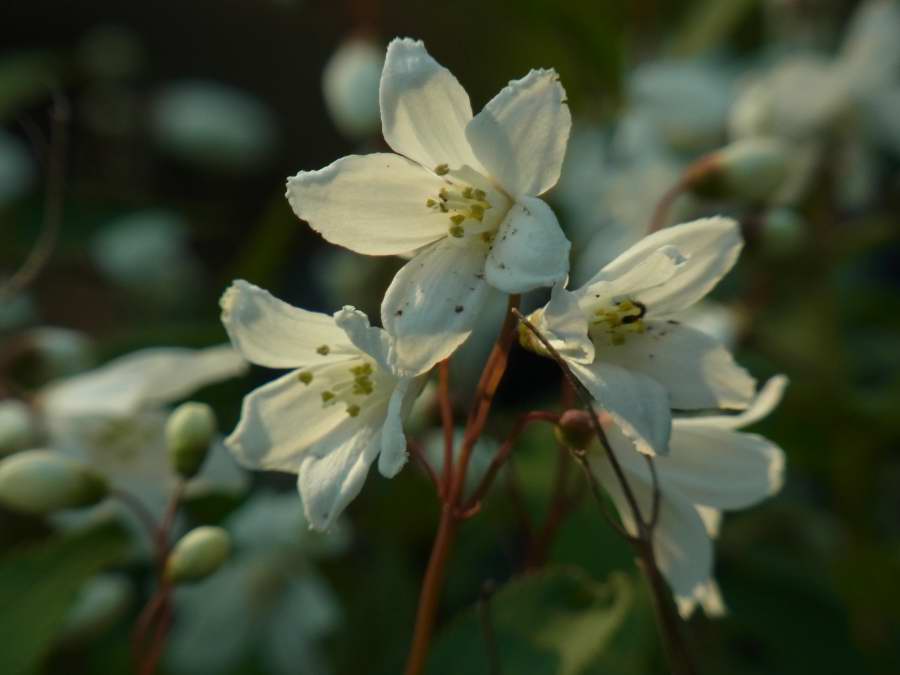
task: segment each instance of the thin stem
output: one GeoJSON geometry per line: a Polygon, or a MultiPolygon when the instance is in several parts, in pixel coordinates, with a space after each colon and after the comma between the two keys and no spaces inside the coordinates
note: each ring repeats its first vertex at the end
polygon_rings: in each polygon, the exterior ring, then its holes
{"type": "Polygon", "coordinates": [[[424,668],[436,619],[437,610],[448,558],[454,542],[462,515],[459,506],[472,449],[484,428],[497,389],[505,371],[509,353],[515,336],[516,320],[512,313],[518,308],[519,296],[513,294],[509,299],[509,309],[499,335],[489,356],[477,388],[471,412],[467,423],[459,458],[445,499],[440,521],[422,586],[410,650],[405,670],[405,675],[420,675],[424,668]]]}
{"type": "Polygon", "coordinates": [[[449,358],[439,363],[438,367],[439,379],[438,394],[443,432],[444,448],[444,457],[442,481],[440,485],[440,495],[447,496],[452,482],[453,470],[454,421],[449,386],[449,358]]]}
{"type": "Polygon", "coordinates": [[[658,522],[661,504],[661,494],[658,477],[654,460],[649,455],[643,455],[646,461],[651,475],[652,487],[652,500],[651,515],[647,525],[649,532],[653,532],[658,522]]]}
{"type": "Polygon", "coordinates": [[[434,486],[438,495],[442,496],[442,489],[441,482],[436,472],[425,456],[420,444],[408,438],[407,445],[410,454],[422,469],[434,486]]]}
{"type": "MultiPolygon", "coordinates": [[[[557,363],[585,408],[596,436],[603,447],[631,511],[637,531],[637,537],[625,535],[637,554],[639,566],[644,573],[650,587],[658,619],[658,625],[661,632],[671,670],[674,675],[693,675],[696,671],[680,629],[679,619],[674,611],[670,594],[655,559],[650,522],[644,521],[632,490],[617,460],[589,397],[577,382],[560,354],[540,332],[536,327],[517,311],[513,310],[520,320],[539,341],[557,363]]],[[[584,450],[571,449],[571,454],[582,467],[592,492],[602,511],[606,516],[604,495],[597,479],[591,470],[584,450]]],[[[654,478],[654,492],[658,491],[658,483],[654,478]]],[[[651,464],[652,475],[655,476],[655,468],[651,464]]],[[[657,510],[659,497],[655,497],[657,510]]]]}
{"type": "Polygon", "coordinates": [[[68,103],[62,95],[56,93],[50,115],[51,125],[50,152],[47,165],[44,220],[39,238],[22,265],[0,288],[0,300],[24,289],[33,282],[49,260],[57,241],[62,218],[65,177],[67,138],[67,127],[70,112],[68,103]]]}
{"type": "Polygon", "coordinates": [[[110,496],[116,499],[132,512],[145,530],[152,546],[155,550],[157,543],[157,537],[158,525],[154,517],[143,503],[138,498],[124,490],[118,489],[114,489],[110,491],[110,496]]]}
{"type": "Polygon", "coordinates": [[[650,586],[654,609],[660,633],[673,675],[696,675],[696,669],[681,630],[681,621],[675,610],[670,593],[656,562],[651,540],[641,540],[635,543],[638,554],[638,565],[650,586]]]}
{"type": "MultiPolygon", "coordinates": [[[[574,376],[566,363],[560,354],[532,323],[516,309],[511,310],[523,325],[538,339],[560,368],[582,405],[588,413],[588,418],[595,435],[603,448],[621,486],[626,499],[638,525],[639,533],[641,536],[646,527],[641,515],[637,501],[611,446],[607,436],[600,423],[600,418],[591,401],[590,397],[574,376]]],[[[573,456],[582,463],[587,473],[593,475],[583,456],[578,457],[573,450],[573,456]]]]}
{"type": "Polygon", "coordinates": [[[468,510],[483,499],[492,486],[497,474],[508,458],[513,448],[524,431],[530,424],[543,421],[555,424],[559,419],[559,414],[543,411],[532,411],[519,417],[510,433],[493,458],[481,481],[467,502],[463,509],[468,510]]]}
{"type": "Polygon", "coordinates": [[[707,178],[711,172],[717,169],[719,157],[716,153],[711,153],[698,159],[687,167],[674,185],[665,192],[655,206],[648,229],[649,235],[663,228],[668,220],[671,209],[678,198],[707,178]]]}

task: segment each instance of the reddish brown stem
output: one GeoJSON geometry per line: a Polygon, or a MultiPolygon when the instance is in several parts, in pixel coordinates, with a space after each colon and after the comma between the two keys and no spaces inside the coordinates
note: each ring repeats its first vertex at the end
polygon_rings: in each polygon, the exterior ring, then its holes
{"type": "Polygon", "coordinates": [[[497,474],[505,463],[520,436],[529,425],[536,422],[544,421],[556,424],[560,415],[545,411],[532,411],[519,417],[510,433],[493,458],[480,483],[463,508],[467,510],[472,508],[483,499],[492,486],[497,474]]]}
{"type": "Polygon", "coordinates": [[[509,355],[516,333],[516,319],[512,312],[518,307],[519,296],[513,294],[509,299],[509,309],[498,337],[487,361],[476,391],[474,403],[468,420],[460,453],[445,500],[437,533],[423,582],[412,640],[404,675],[420,675],[424,669],[433,632],[448,558],[460,524],[460,501],[472,450],[485,426],[494,396],[505,371],[509,355]]]}

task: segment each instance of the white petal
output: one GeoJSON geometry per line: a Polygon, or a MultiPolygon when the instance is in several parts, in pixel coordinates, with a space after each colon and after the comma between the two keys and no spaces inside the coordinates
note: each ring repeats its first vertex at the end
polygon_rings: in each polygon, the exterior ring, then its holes
{"type": "Polygon", "coordinates": [[[383,136],[391,148],[431,170],[442,164],[455,168],[465,164],[479,169],[480,165],[473,155],[465,134],[466,126],[472,118],[472,109],[467,93],[452,74],[429,55],[421,41],[397,38],[389,44],[380,85],[380,101],[383,136]]]}
{"type": "Polygon", "coordinates": [[[398,272],[385,294],[381,310],[383,326],[394,337],[397,368],[410,373],[421,373],[447,357],[469,336],[490,289],[484,278],[484,265],[488,247],[476,237],[469,242],[460,242],[446,238],[420,252],[398,272]]]}
{"type": "Polygon", "coordinates": [[[377,391],[358,417],[351,417],[340,402],[323,406],[322,392],[331,387],[334,382],[347,379],[346,364],[329,364],[310,367],[307,371],[314,377],[309,384],[304,384],[298,377],[299,371],[293,371],[256,389],[244,398],[241,418],[236,428],[226,440],[226,444],[241,463],[248,468],[296,472],[307,455],[330,449],[360,428],[373,425],[379,428],[387,403],[387,396],[377,391]]]}
{"type": "Polygon", "coordinates": [[[564,284],[560,283],[553,287],[550,300],[544,308],[530,317],[532,321],[564,359],[589,364],[594,361],[595,355],[594,346],[588,335],[588,322],[578,303],[578,296],[564,288],[564,284]]]}
{"type": "Polygon", "coordinates": [[[566,278],[568,271],[570,244],[561,229],[554,213],[546,203],[538,198],[525,197],[514,205],[499,229],[485,267],[487,281],[496,288],[507,293],[521,293],[541,287],[548,287],[566,278]]]}
{"type": "Polygon", "coordinates": [[[130,415],[141,408],[156,406],[182,398],[205,385],[239,375],[246,371],[247,364],[229,344],[200,350],[162,347],[141,350],[118,358],[97,369],[66,379],[43,390],[40,399],[44,413],[51,417],[76,417],[130,415]]]}
{"type": "Polygon", "coordinates": [[[686,620],[691,616],[695,608],[699,604],[708,618],[720,618],[728,613],[718,585],[714,579],[710,579],[704,583],[695,586],[692,596],[676,596],[676,602],[680,616],[686,620]]]}
{"type": "Polygon", "coordinates": [[[672,408],[685,410],[725,408],[730,409],[743,409],[751,402],[755,388],[755,380],[735,362],[731,354],[718,342],[700,331],[672,322],[648,321],[646,332],[627,336],[623,344],[600,345],[601,336],[594,336],[598,359],[653,378],[665,387],[668,392],[672,408]]]}
{"type": "Polygon", "coordinates": [[[576,292],[579,297],[579,303],[584,313],[590,315],[598,308],[607,308],[615,302],[625,299],[641,302],[646,305],[645,297],[653,293],[662,286],[669,283],[679,272],[687,261],[674,246],[665,245],[653,251],[648,251],[646,255],[635,259],[629,268],[618,266],[610,272],[605,269],[596,275],[586,284],[576,292]]]}
{"type": "Polygon", "coordinates": [[[663,229],[644,238],[626,251],[603,269],[589,284],[602,280],[615,279],[625,274],[642,260],[664,246],[674,246],[687,260],[669,282],[643,294],[641,301],[647,305],[648,313],[655,317],[665,316],[685,309],[706,295],[733,266],[744,244],[736,221],[727,218],[712,217],[663,229]]]}
{"type": "Polygon", "coordinates": [[[431,211],[426,205],[427,199],[435,197],[445,184],[440,178],[401,156],[388,153],[376,153],[363,156],[353,155],[344,157],[317,171],[303,171],[288,179],[286,195],[295,214],[307,222],[328,241],[359,253],[371,255],[389,255],[406,253],[421,247],[447,234],[447,215],[431,211]]]}
{"type": "Polygon", "coordinates": [[[393,348],[392,341],[389,335],[384,329],[371,326],[367,314],[348,305],[335,313],[334,318],[336,324],[345,332],[348,339],[362,352],[374,358],[381,368],[387,372],[393,372],[393,348]]]}
{"type": "Polygon", "coordinates": [[[714,539],[719,536],[722,518],[722,513],[720,510],[710,507],[695,505],[710,537],[714,539]]]}
{"type": "MultiPolygon", "coordinates": [[[[663,492],[660,504],[659,519],[653,533],[654,548],[659,567],[669,584],[676,598],[694,598],[712,577],[713,559],[713,547],[704,523],[693,504],[679,496],[663,492]]],[[[631,511],[612,469],[606,461],[593,460],[590,465],[614,502],[625,526],[632,533],[637,532],[631,511]]],[[[624,466],[626,475],[644,519],[652,512],[653,492],[651,484],[633,473],[630,466],[624,466]]],[[[626,451],[617,454],[621,461],[629,457],[626,451]]]]}
{"type": "Polygon", "coordinates": [[[223,324],[234,346],[252,363],[272,368],[295,368],[299,366],[334,362],[356,356],[357,351],[331,316],[296,308],[276,298],[263,289],[242,280],[235,280],[220,299],[223,324]],[[327,347],[327,354],[321,354],[323,346],[327,347]]]}
{"type": "Polygon", "coordinates": [[[558,182],[571,127],[571,116],[566,101],[566,94],[554,70],[533,70],[521,80],[513,81],[488,103],[466,128],[466,136],[482,164],[510,194],[516,196],[538,196],[551,188],[558,182]]]}
{"type": "Polygon", "coordinates": [[[648,455],[663,455],[668,452],[669,436],[671,425],[668,396],[663,388],[651,378],[597,361],[587,366],[572,362],[568,363],[573,372],[602,409],[608,412],[616,423],[633,443],[638,452],[648,455]]]}
{"type": "Polygon", "coordinates": [[[680,418],[673,421],[674,427],[686,430],[694,428],[704,428],[715,426],[724,429],[738,429],[751,425],[769,415],[780,402],[788,382],[787,376],[782,375],[771,377],[761,389],[748,408],[737,415],[706,415],[695,417],[680,418]]]}
{"type": "Polygon", "coordinates": [[[400,379],[391,397],[382,433],[381,448],[378,467],[381,474],[388,478],[392,478],[400,471],[407,461],[407,443],[403,428],[404,416],[404,402],[412,380],[400,379]]]}
{"type": "Polygon", "coordinates": [[[304,456],[298,471],[298,490],[303,501],[305,514],[312,528],[319,530],[327,530],[346,507],[359,493],[364,483],[370,466],[379,452],[380,436],[377,429],[367,426],[352,428],[345,426],[340,434],[330,439],[326,447],[314,448],[304,456]]]}
{"type": "Polygon", "coordinates": [[[696,425],[688,429],[674,426],[670,442],[670,455],[659,460],[657,467],[661,481],[693,503],[723,509],[736,509],[748,507],[777,492],[783,484],[785,460],[783,450],[760,435],[735,432],[714,426],[703,428],[696,425]]]}

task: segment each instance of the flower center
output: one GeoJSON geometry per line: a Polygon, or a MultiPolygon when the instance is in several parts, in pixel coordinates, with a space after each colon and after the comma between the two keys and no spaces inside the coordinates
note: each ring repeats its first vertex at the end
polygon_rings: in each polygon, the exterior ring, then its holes
{"type": "Polygon", "coordinates": [[[629,299],[625,299],[594,310],[590,320],[590,326],[592,339],[604,334],[612,345],[623,345],[628,334],[640,334],[646,332],[646,325],[643,319],[646,312],[646,307],[643,303],[629,299]]]}
{"type": "MultiPolygon", "coordinates": [[[[322,383],[320,394],[323,409],[339,404],[344,406],[348,415],[357,418],[366,405],[371,402],[378,387],[378,374],[373,361],[359,358],[342,365],[340,369],[330,370],[316,374],[310,371],[300,371],[297,376],[300,382],[309,387],[317,377],[327,377],[327,381],[322,383]]],[[[322,346],[319,353],[327,353],[322,346]]]]}
{"type": "Polygon", "coordinates": [[[493,186],[489,180],[467,166],[451,171],[445,163],[435,168],[435,173],[443,178],[445,185],[435,194],[426,199],[425,206],[432,212],[446,215],[448,222],[448,235],[454,240],[464,240],[473,236],[478,236],[486,243],[492,243],[497,229],[510,207],[510,200],[504,193],[493,186]]]}

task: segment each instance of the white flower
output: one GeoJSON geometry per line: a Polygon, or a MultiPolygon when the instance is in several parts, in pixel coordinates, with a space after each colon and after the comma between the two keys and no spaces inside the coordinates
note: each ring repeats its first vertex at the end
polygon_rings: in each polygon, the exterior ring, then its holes
{"type": "Polygon", "coordinates": [[[179,588],[175,595],[177,621],[174,626],[166,661],[174,672],[197,673],[230,672],[254,645],[260,645],[259,654],[271,672],[285,675],[299,672],[328,673],[318,642],[337,627],[342,616],[334,594],[314,568],[314,558],[337,554],[347,547],[348,532],[338,526],[326,535],[310,532],[295,496],[264,492],[251,500],[227,521],[227,527],[235,543],[233,555],[224,567],[207,579],[191,587],[179,588]]]}
{"type": "Polygon", "coordinates": [[[671,148],[677,151],[696,152],[711,149],[720,141],[724,133],[732,96],[732,82],[725,68],[716,62],[667,60],[644,64],[632,74],[629,84],[630,94],[637,112],[650,120],[653,128],[671,148]]]}
{"type": "Polygon", "coordinates": [[[634,441],[639,452],[653,455],[665,451],[670,427],[670,409],[690,410],[746,407],[753,394],[755,383],[718,341],[675,320],[680,313],[705,296],[734,265],[743,243],[736,222],[718,216],[660,230],[637,243],[600,271],[582,287],[571,292],[557,285],[547,306],[533,315],[533,319],[563,356],[577,377],[634,441]]]}
{"type": "MultiPolygon", "coordinates": [[[[654,459],[661,499],[658,522],[653,533],[654,549],[659,567],[673,589],[681,616],[688,617],[699,603],[710,616],[723,614],[725,608],[713,577],[713,548],[711,539],[717,536],[722,511],[746,508],[777,492],[782,486],[785,460],[783,451],[772,442],[756,434],[738,432],[769,414],[780,401],[787,381],[784,376],[773,378],[765,385],[749,408],[739,415],[698,416],[673,420],[669,454],[654,459]]],[[[630,441],[612,425],[607,430],[611,444],[635,496],[644,519],[651,517],[653,501],[652,476],[646,460],[630,449],[630,441]]],[[[612,499],[627,530],[634,535],[637,531],[632,513],[605,454],[596,447],[590,456],[591,468],[612,499]]]]}
{"type": "Polygon", "coordinates": [[[361,490],[371,464],[378,456],[378,469],[386,478],[396,475],[408,459],[403,421],[424,380],[397,367],[392,339],[384,330],[370,326],[365,314],[347,306],[332,317],[290,306],[257,287],[239,279],[222,295],[222,321],[234,345],[250,362],[272,368],[291,368],[290,372],[248,394],[244,400],[240,422],[225,442],[243,465],[252,468],[297,473],[299,491],[310,523],[319,530],[327,528],[361,490]]]}
{"type": "MultiPolygon", "coordinates": [[[[141,350],[118,358],[97,369],[50,384],[39,393],[37,401],[40,422],[48,434],[51,447],[88,463],[107,478],[114,487],[125,490],[141,499],[152,512],[162,516],[168,496],[175,487],[176,476],[166,456],[164,430],[167,404],[181,399],[203,386],[242,374],[247,365],[229,345],[199,350],[180,348],[153,348],[141,350]]],[[[223,488],[231,491],[243,489],[245,481],[243,474],[220,445],[213,449],[197,479],[189,484],[188,494],[197,494],[211,488],[223,488]]]]}
{"type": "Polygon", "coordinates": [[[569,245],[552,211],[538,196],[553,187],[558,180],[571,124],[563,88],[553,70],[534,70],[520,80],[512,81],[474,118],[466,92],[450,72],[438,64],[418,41],[396,38],[388,47],[380,88],[382,128],[386,141],[398,154],[383,153],[345,157],[318,171],[303,171],[288,180],[287,196],[296,214],[331,242],[370,256],[418,252],[398,273],[386,293],[382,307],[382,324],[396,339],[397,358],[408,370],[419,371],[424,363],[444,359],[467,338],[491,286],[506,293],[520,293],[557,282],[567,275],[569,245]]]}

